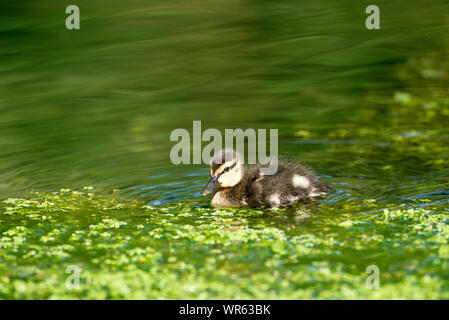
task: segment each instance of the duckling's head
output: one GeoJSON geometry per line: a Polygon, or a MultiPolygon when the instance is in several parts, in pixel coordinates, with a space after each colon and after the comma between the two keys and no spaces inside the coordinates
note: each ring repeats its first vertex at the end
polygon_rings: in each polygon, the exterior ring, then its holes
{"type": "Polygon", "coordinates": [[[243,177],[243,166],[240,155],[232,149],[225,149],[221,150],[214,155],[210,162],[210,176],[209,181],[202,193],[204,195],[214,192],[217,188],[226,188],[233,187],[241,181],[243,177]]]}

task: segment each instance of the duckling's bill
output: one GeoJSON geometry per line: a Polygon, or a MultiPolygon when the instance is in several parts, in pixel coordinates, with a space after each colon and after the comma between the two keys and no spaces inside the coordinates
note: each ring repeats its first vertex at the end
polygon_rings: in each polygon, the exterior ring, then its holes
{"type": "Polygon", "coordinates": [[[215,189],[218,183],[218,177],[214,176],[211,176],[208,182],[208,183],[202,193],[203,197],[204,196],[213,192],[215,189]]]}

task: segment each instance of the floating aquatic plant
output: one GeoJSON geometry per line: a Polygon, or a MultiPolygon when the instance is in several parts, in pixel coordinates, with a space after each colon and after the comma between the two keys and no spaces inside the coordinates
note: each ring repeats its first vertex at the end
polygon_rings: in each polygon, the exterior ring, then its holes
{"type": "Polygon", "coordinates": [[[46,194],[36,193],[34,197],[3,200],[0,216],[0,298],[46,299],[73,298],[99,299],[108,298],[194,299],[223,298],[259,299],[348,298],[448,298],[449,220],[447,210],[434,210],[420,207],[393,207],[383,210],[374,200],[339,208],[322,204],[318,215],[303,207],[269,211],[261,209],[212,209],[196,203],[178,203],[155,208],[138,201],[122,199],[116,196],[98,195],[92,190],[75,191],[63,190],[46,194]],[[380,271],[380,289],[367,289],[365,282],[368,275],[365,271],[368,265],[377,265],[380,271]],[[71,265],[81,268],[79,289],[68,289],[66,268],[71,265]],[[309,219],[296,221],[296,216],[309,212],[309,219]],[[355,209],[373,212],[360,215],[352,213],[355,209]]]}

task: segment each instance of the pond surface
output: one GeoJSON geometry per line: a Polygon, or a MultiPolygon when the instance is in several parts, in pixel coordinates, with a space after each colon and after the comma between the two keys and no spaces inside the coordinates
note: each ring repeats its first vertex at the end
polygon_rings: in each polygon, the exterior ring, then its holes
{"type": "MultiPolygon", "coordinates": [[[[391,210],[411,208],[437,214],[445,212],[449,199],[449,128],[448,1],[436,0],[428,7],[420,1],[408,1],[406,7],[399,1],[378,1],[381,12],[381,30],[366,30],[365,25],[367,2],[322,0],[311,3],[294,1],[173,1],[130,1],[121,4],[102,1],[80,4],[82,29],[69,31],[65,27],[65,6],[52,1],[24,2],[2,1],[0,7],[0,199],[18,198],[19,208],[38,191],[40,195],[63,189],[82,191],[85,186],[95,186],[95,195],[112,197],[126,208],[126,199],[139,201],[138,209],[120,211],[107,221],[91,217],[99,207],[89,202],[79,211],[72,207],[69,221],[61,216],[36,224],[28,215],[38,214],[46,199],[30,205],[37,210],[25,214],[24,220],[2,216],[2,232],[28,232],[15,227],[26,226],[34,236],[22,248],[10,246],[3,259],[7,270],[16,265],[44,267],[60,263],[52,260],[16,260],[12,258],[43,244],[37,228],[48,231],[60,229],[63,235],[55,241],[61,245],[77,230],[86,236],[91,224],[107,231],[116,219],[130,225],[117,235],[116,244],[134,236],[133,250],[150,241],[148,233],[139,240],[132,226],[153,229],[165,222],[136,219],[149,210],[165,210],[175,214],[190,213],[200,221],[222,228],[201,191],[208,179],[208,165],[175,165],[170,162],[170,132],[179,127],[192,132],[192,121],[201,120],[203,129],[279,129],[279,152],[284,159],[299,160],[311,167],[337,191],[317,203],[305,205],[306,216],[323,215],[309,224],[291,212],[282,218],[265,213],[263,219],[250,220],[253,212],[236,213],[235,219],[226,216],[226,222],[253,230],[261,239],[310,236],[327,226],[330,234],[347,239],[346,234],[332,228],[334,215],[341,213],[342,224],[364,213],[366,220],[387,208],[391,210]],[[265,234],[257,234],[260,225],[274,227],[265,234]]],[[[165,251],[168,243],[179,249],[178,262],[192,254],[179,247],[197,241],[201,244],[195,256],[200,261],[206,259],[207,238],[190,238],[179,241],[161,233],[166,242],[153,243],[154,252],[165,251]]],[[[230,259],[240,271],[264,262],[264,248],[259,247],[257,260],[249,254],[254,247],[248,246],[245,257],[230,259]]],[[[447,261],[447,253],[434,243],[428,246],[441,253],[437,260],[429,260],[429,270],[443,276],[442,260],[447,261]]],[[[188,217],[175,222],[168,218],[167,231],[174,226],[188,230],[195,223],[188,217]]],[[[87,265],[103,254],[99,248],[96,254],[79,254],[77,258],[87,265]]],[[[304,263],[314,261],[314,253],[327,263],[332,263],[321,250],[309,255],[304,263]]],[[[356,253],[348,251],[354,263],[362,268],[366,262],[356,253]]],[[[18,289],[1,292],[5,297],[21,297],[20,284],[18,289]]],[[[73,244],[66,259],[75,261],[73,253],[83,248],[73,244]]],[[[323,295],[311,292],[310,297],[352,297],[344,294],[323,295]]],[[[301,238],[287,238],[291,246],[304,246],[301,238]]],[[[400,260],[401,252],[390,259],[382,260],[385,266],[400,260]]],[[[57,213],[72,203],[63,196],[57,213]]],[[[125,293],[114,294],[112,289],[105,297],[126,297],[125,293]]],[[[408,251],[405,255],[414,260],[419,254],[408,251]]],[[[387,248],[373,247],[373,256],[387,248]]],[[[238,296],[250,298],[256,296],[241,291],[238,296]]],[[[176,297],[175,288],[163,297],[176,297]]],[[[271,298],[296,296],[274,294],[271,298]]],[[[166,282],[174,275],[167,271],[166,282]]],[[[247,237],[241,232],[236,241],[247,237]]],[[[114,247],[121,254],[130,254],[114,247]]],[[[98,238],[98,246],[105,242],[98,238]]]]}

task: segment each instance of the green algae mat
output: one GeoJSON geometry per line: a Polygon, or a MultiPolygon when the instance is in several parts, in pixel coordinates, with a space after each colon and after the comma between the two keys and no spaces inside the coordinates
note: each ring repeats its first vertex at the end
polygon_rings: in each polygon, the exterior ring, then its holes
{"type": "Polygon", "coordinates": [[[351,0],[283,1],[216,0],[187,2],[179,0],[80,1],[80,30],[66,30],[66,4],[50,0],[16,2],[1,0],[0,13],[0,299],[449,299],[449,41],[449,1],[433,0],[430,7],[419,1],[379,0],[380,30],[365,29],[365,8],[371,3],[351,0]],[[214,209],[200,192],[208,180],[208,165],[176,165],[170,161],[170,132],[181,127],[192,133],[192,121],[201,121],[202,129],[278,129],[279,154],[286,160],[299,160],[319,173],[320,180],[336,189],[329,196],[282,209],[252,208],[214,209]]]}
{"type": "Polygon", "coordinates": [[[101,196],[91,191],[62,190],[48,194],[38,194],[28,199],[9,199],[3,202],[1,218],[0,259],[1,263],[0,296],[6,299],[59,299],[72,298],[95,299],[381,299],[430,299],[449,298],[449,218],[447,209],[433,213],[432,208],[381,208],[372,200],[362,204],[348,203],[341,207],[321,206],[319,215],[314,215],[313,203],[290,209],[258,210],[251,209],[215,210],[200,204],[178,204],[155,208],[137,201],[121,200],[113,195],[101,196]],[[369,266],[375,266],[379,274],[378,288],[369,285],[369,266]],[[78,268],[79,279],[76,288],[70,280],[71,268],[78,268]],[[354,210],[372,212],[357,215],[354,210]]]}

